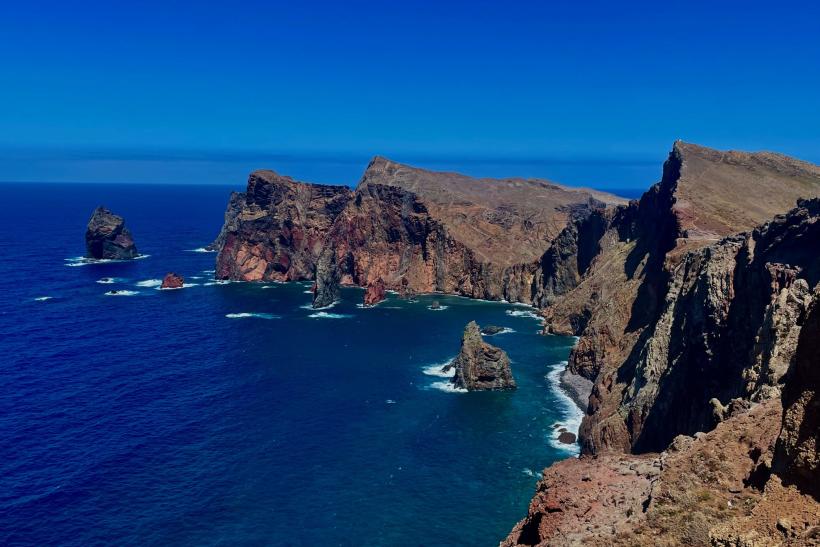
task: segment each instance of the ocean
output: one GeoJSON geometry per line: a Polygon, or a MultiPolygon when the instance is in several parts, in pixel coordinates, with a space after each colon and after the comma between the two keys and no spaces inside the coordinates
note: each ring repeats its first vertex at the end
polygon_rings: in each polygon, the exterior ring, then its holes
{"type": "Polygon", "coordinates": [[[310,283],[276,284],[214,283],[214,255],[201,250],[219,231],[231,187],[219,186],[64,184],[0,184],[0,460],[0,545],[496,545],[525,514],[541,468],[577,453],[577,446],[557,443],[555,423],[577,428],[581,413],[555,385],[553,372],[564,365],[574,339],[538,334],[539,322],[528,307],[431,294],[409,303],[393,295],[375,308],[361,308],[362,290],[344,289],[342,303],[321,312],[310,309],[310,283]],[[471,320],[509,329],[486,340],[508,351],[519,388],[514,392],[464,393],[453,391],[437,369],[457,354],[463,327],[471,320]],[[128,262],[82,264],[84,228],[93,209],[101,203],[124,217],[144,258],[128,262]],[[158,281],[170,270],[185,276],[185,289],[158,291],[158,281]]]}

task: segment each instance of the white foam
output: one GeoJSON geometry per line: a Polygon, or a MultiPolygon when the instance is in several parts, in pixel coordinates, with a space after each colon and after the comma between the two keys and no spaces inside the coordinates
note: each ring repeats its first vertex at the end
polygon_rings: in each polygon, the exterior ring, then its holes
{"type": "Polygon", "coordinates": [[[121,283],[125,281],[123,278],[109,277],[105,277],[96,281],[96,283],[103,284],[110,284],[121,283]]]}
{"type": "Polygon", "coordinates": [[[217,272],[214,270],[204,270],[200,273],[210,274],[214,274],[217,272]]]}
{"type": "Polygon", "coordinates": [[[455,386],[452,382],[446,381],[440,382],[435,382],[430,385],[431,388],[446,392],[453,393],[466,393],[469,391],[464,388],[459,388],[455,386]]]}
{"type": "Polygon", "coordinates": [[[274,285],[265,285],[260,287],[262,288],[260,289],[272,289],[277,287],[274,285]]]}
{"type": "Polygon", "coordinates": [[[309,315],[308,317],[313,318],[319,318],[338,319],[342,319],[351,317],[350,315],[330,313],[321,311],[309,315]]]}
{"type": "Polygon", "coordinates": [[[525,317],[534,319],[542,323],[543,317],[533,311],[527,310],[506,310],[506,314],[513,317],[525,317]]]}
{"type": "Polygon", "coordinates": [[[123,290],[113,290],[105,293],[105,295],[110,296],[131,296],[139,294],[139,291],[123,290]]]}
{"type": "Polygon", "coordinates": [[[437,308],[435,308],[431,306],[428,306],[428,309],[432,311],[442,311],[448,309],[448,306],[444,305],[441,305],[437,308]]]}
{"type": "Polygon", "coordinates": [[[216,281],[207,282],[202,285],[205,286],[224,285],[232,283],[234,281],[228,280],[214,280],[216,281]]]}
{"type": "Polygon", "coordinates": [[[199,280],[204,278],[201,276],[189,276],[189,279],[194,279],[199,280]]]}
{"type": "Polygon", "coordinates": [[[179,287],[155,287],[156,290],[167,291],[184,289],[192,287],[199,286],[199,284],[197,283],[184,283],[183,286],[179,287]]]}
{"type": "Polygon", "coordinates": [[[517,332],[513,329],[508,327],[502,327],[504,328],[500,331],[493,334],[487,334],[481,333],[485,336],[492,336],[517,332]]]}
{"type": "Polygon", "coordinates": [[[217,250],[207,249],[203,247],[198,247],[200,248],[186,250],[187,252],[202,253],[213,253],[218,252],[217,250]]]}
{"type": "Polygon", "coordinates": [[[454,358],[451,358],[443,362],[430,365],[423,367],[422,371],[425,375],[434,376],[442,378],[450,378],[454,377],[455,373],[455,367],[451,368],[447,371],[442,370],[444,367],[452,362],[454,358]]]}
{"type": "Polygon", "coordinates": [[[277,319],[281,317],[273,314],[265,313],[258,313],[242,312],[240,313],[229,313],[224,316],[227,318],[235,319],[242,318],[249,318],[272,319],[277,319]]]}
{"type": "Polygon", "coordinates": [[[46,301],[54,298],[51,296],[40,296],[42,297],[37,297],[33,299],[36,301],[46,301]]]}
{"type": "Polygon", "coordinates": [[[524,468],[522,471],[523,474],[532,477],[538,477],[538,474],[537,474],[530,469],[528,468],[524,468]]]}
{"type": "Polygon", "coordinates": [[[76,267],[90,265],[96,265],[114,263],[120,263],[131,262],[129,261],[148,258],[151,255],[139,255],[131,259],[97,259],[85,257],[75,257],[64,259],[66,266],[72,267],[76,267]]]}
{"type": "Polygon", "coordinates": [[[391,399],[387,399],[385,402],[387,403],[385,404],[396,404],[396,401],[391,399]]]}
{"type": "Polygon", "coordinates": [[[148,288],[157,287],[161,286],[163,280],[157,279],[150,279],[146,280],[140,281],[134,284],[137,285],[135,286],[148,288]]]}
{"type": "Polygon", "coordinates": [[[313,294],[313,291],[311,290],[305,290],[307,291],[303,291],[303,293],[308,294],[313,294]]]}
{"type": "MultiPolygon", "coordinates": [[[[568,396],[560,386],[560,377],[567,365],[567,361],[562,361],[552,366],[550,371],[547,375],[548,380],[560,403],[559,409],[561,417],[558,423],[568,431],[574,433],[577,437],[584,414],[572,398],[568,396]]],[[[560,434],[559,428],[552,428],[550,435],[550,443],[554,448],[568,452],[577,455],[580,453],[580,448],[577,443],[567,444],[557,441],[560,434]]]]}

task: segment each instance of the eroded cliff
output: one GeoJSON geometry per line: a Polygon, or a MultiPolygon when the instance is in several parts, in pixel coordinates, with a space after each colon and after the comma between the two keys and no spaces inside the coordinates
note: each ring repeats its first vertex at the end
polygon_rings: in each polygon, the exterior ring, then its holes
{"type": "Polygon", "coordinates": [[[316,307],[328,305],[338,296],[338,284],[369,287],[381,279],[386,289],[412,293],[437,291],[487,299],[532,302],[535,292],[534,278],[540,260],[555,237],[579,211],[624,202],[620,198],[588,190],[567,188],[543,181],[516,179],[475,179],[461,175],[418,169],[377,157],[370,163],[355,191],[348,188],[300,183],[266,170],[251,173],[246,193],[233,194],[225,216],[225,226],[213,246],[218,247],[217,277],[250,281],[316,279],[316,307]]]}
{"type": "Polygon", "coordinates": [[[820,260],[820,168],[773,154],[724,153],[677,142],[665,165],[663,178],[636,203],[586,216],[566,228],[551,249],[541,282],[548,331],[571,333],[581,336],[570,358],[570,370],[595,381],[580,433],[583,458],[561,462],[546,470],[528,514],[507,539],[505,545],[625,544],[761,545],[782,544],[807,545],[820,538],[820,506],[817,502],[817,381],[816,313],[820,260]]]}

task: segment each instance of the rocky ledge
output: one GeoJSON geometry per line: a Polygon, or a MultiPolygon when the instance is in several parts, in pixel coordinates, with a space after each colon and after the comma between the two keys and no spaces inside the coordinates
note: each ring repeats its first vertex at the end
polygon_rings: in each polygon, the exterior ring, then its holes
{"type": "Polygon", "coordinates": [[[99,206],[94,211],[88,223],[85,235],[86,251],[86,257],[96,259],[107,259],[122,260],[135,258],[139,255],[130,231],[126,228],[123,218],[114,214],[103,206],[99,206]]]}
{"type": "Polygon", "coordinates": [[[480,328],[475,321],[471,321],[465,328],[462,338],[460,353],[452,362],[444,367],[445,372],[454,368],[454,375],[452,381],[455,387],[471,391],[516,389],[516,384],[511,372],[509,358],[504,351],[483,341],[480,328]]]}

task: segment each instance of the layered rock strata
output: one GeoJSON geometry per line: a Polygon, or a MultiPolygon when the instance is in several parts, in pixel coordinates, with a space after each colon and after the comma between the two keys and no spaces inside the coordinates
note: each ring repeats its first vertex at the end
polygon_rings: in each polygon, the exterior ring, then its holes
{"type": "Polygon", "coordinates": [[[95,209],[88,223],[85,235],[86,253],[86,258],[123,260],[136,258],[139,254],[130,231],[126,228],[123,218],[114,214],[105,207],[101,206],[95,209]]]}
{"type": "Polygon", "coordinates": [[[216,272],[217,278],[253,281],[316,279],[316,307],[326,306],[338,298],[339,285],[368,287],[382,280],[386,289],[406,295],[436,291],[490,299],[532,302],[533,282],[541,257],[568,222],[585,211],[624,202],[613,196],[592,191],[567,188],[543,181],[518,179],[476,179],[456,174],[425,171],[377,157],[370,163],[355,191],[346,188],[300,183],[266,170],[251,174],[246,192],[232,195],[225,217],[225,224],[214,245],[219,248],[216,272]]]}

